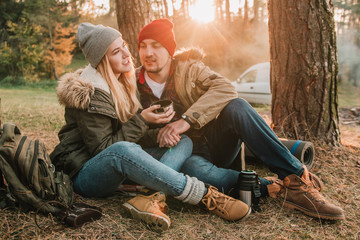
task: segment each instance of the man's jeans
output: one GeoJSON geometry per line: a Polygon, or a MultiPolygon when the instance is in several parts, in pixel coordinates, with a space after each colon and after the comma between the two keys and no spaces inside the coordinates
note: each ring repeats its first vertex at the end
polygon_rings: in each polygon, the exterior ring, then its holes
{"type": "MultiPolygon", "coordinates": [[[[280,180],[291,174],[296,174],[300,176],[303,172],[302,163],[292,155],[288,149],[283,145],[275,134],[262,118],[249,103],[242,99],[238,98],[231,101],[222,111],[216,120],[210,123],[205,133],[206,145],[201,147],[194,145],[194,155],[189,158],[184,164],[180,172],[196,177],[200,180],[210,184],[226,192],[235,186],[237,182],[239,172],[229,169],[239,152],[243,141],[254,155],[262,161],[273,172],[277,174],[280,180]]],[[[271,182],[261,178],[262,195],[267,192],[265,186],[271,182]]]]}
{"type": "Polygon", "coordinates": [[[165,165],[164,163],[181,163],[185,159],[189,157],[192,151],[192,141],[187,137],[183,135],[181,141],[169,151],[169,150],[161,157],[159,161],[147,153],[137,144],[124,141],[115,143],[98,154],[87,162],[85,164],[74,179],[74,191],[79,194],[86,197],[103,197],[111,195],[124,180],[128,179],[136,183],[157,191],[161,191],[168,195],[177,196],[181,195],[185,187],[187,181],[185,175],[165,165]]]}

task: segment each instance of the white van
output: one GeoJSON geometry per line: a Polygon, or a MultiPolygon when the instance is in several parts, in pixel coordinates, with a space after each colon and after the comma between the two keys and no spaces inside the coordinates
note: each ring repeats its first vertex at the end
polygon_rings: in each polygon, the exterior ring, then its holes
{"type": "Polygon", "coordinates": [[[270,62],[264,62],[266,63],[261,63],[254,65],[249,68],[243,73],[240,76],[236,81],[232,82],[238,92],[238,96],[246,100],[250,103],[266,104],[271,105],[270,76],[270,62]]]}

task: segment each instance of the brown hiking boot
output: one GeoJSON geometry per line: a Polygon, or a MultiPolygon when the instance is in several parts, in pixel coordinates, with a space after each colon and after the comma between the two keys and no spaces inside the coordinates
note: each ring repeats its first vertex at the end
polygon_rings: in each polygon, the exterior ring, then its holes
{"type": "Polygon", "coordinates": [[[310,175],[305,165],[303,174],[301,178],[295,174],[289,175],[283,180],[284,190],[282,194],[285,199],[285,206],[290,208],[299,210],[310,216],[326,219],[336,220],[345,219],[344,212],[341,208],[334,205],[326,201],[324,197],[320,193],[314,186],[310,179],[310,175]]]}
{"type": "Polygon", "coordinates": [[[135,197],[131,199],[127,202],[122,205],[129,210],[133,217],[135,219],[139,220],[152,230],[157,232],[161,232],[168,229],[170,226],[170,219],[165,213],[167,209],[167,204],[165,203],[166,199],[165,194],[161,192],[147,192],[149,193],[142,192],[135,197]]]}
{"type": "Polygon", "coordinates": [[[232,221],[245,219],[251,212],[251,208],[248,205],[241,201],[233,198],[224,194],[220,192],[214,187],[210,186],[207,193],[201,201],[206,207],[209,211],[225,219],[232,221]]]}
{"type": "MultiPolygon", "coordinates": [[[[283,181],[279,179],[276,177],[263,177],[267,180],[271,181],[273,183],[268,185],[267,186],[268,192],[270,197],[275,198],[282,195],[284,191],[284,188],[283,181]]],[[[321,192],[323,188],[323,184],[319,177],[316,175],[310,172],[309,173],[309,178],[314,188],[320,192],[321,192]]]]}

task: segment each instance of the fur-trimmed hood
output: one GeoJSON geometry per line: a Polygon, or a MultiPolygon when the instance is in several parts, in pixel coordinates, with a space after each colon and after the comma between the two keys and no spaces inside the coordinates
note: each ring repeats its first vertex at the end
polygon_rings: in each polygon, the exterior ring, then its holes
{"type": "Polygon", "coordinates": [[[174,57],[175,60],[180,61],[186,61],[190,59],[201,61],[205,56],[205,54],[202,49],[198,48],[193,48],[185,49],[187,48],[183,48],[175,52],[174,57]]]}
{"type": "Polygon", "coordinates": [[[94,68],[89,65],[84,69],[80,69],[73,73],[68,73],[63,75],[59,80],[58,85],[56,89],[58,98],[60,104],[66,107],[79,109],[83,110],[87,109],[90,103],[91,97],[95,93],[95,88],[99,88],[109,93],[110,91],[106,81],[102,78],[101,74],[97,72],[94,68]]]}

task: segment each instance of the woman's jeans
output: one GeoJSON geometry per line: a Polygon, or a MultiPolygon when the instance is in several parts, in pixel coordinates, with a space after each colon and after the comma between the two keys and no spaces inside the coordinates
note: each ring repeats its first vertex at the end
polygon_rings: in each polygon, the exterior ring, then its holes
{"type": "MultiPolygon", "coordinates": [[[[205,135],[206,143],[201,146],[194,144],[194,154],[185,162],[181,171],[187,175],[196,177],[200,180],[210,184],[226,192],[235,186],[238,178],[239,172],[229,169],[235,160],[240,150],[241,144],[243,141],[254,155],[262,161],[273,172],[277,174],[280,180],[291,174],[301,175],[303,171],[302,163],[292,155],[288,149],[284,146],[269,126],[248,102],[240,98],[238,98],[231,101],[221,112],[216,120],[210,123],[206,130],[205,135]]],[[[265,185],[271,183],[264,179],[260,179],[262,186],[262,193],[267,193],[265,185]]]]}
{"type": "Polygon", "coordinates": [[[180,140],[176,146],[171,148],[161,148],[157,147],[149,148],[144,148],[144,152],[145,151],[153,157],[161,162],[167,166],[179,172],[181,168],[186,159],[191,156],[192,151],[192,147],[193,147],[191,139],[185,135],[181,135],[181,139],[180,140]]]}
{"type": "Polygon", "coordinates": [[[87,162],[85,164],[74,179],[74,191],[79,194],[86,197],[103,197],[108,196],[115,192],[120,184],[127,178],[136,183],[157,191],[161,191],[168,195],[177,196],[181,195],[185,187],[187,181],[185,175],[165,165],[164,163],[180,168],[184,160],[190,156],[192,149],[192,142],[188,137],[182,136],[181,141],[169,151],[169,150],[161,157],[159,161],[147,153],[137,144],[124,141],[115,143],[98,154],[87,162]]]}

